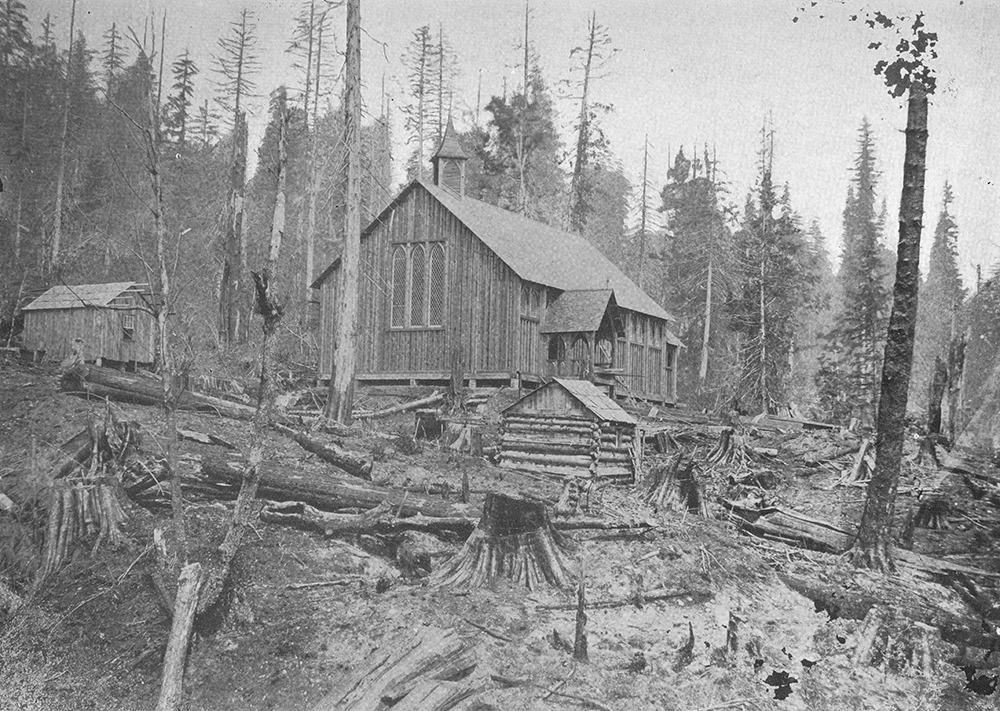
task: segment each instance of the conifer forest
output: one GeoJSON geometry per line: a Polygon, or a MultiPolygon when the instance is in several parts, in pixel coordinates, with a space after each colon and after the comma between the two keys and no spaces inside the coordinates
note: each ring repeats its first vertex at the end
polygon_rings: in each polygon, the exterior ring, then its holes
{"type": "Polygon", "coordinates": [[[212,3],[201,0],[0,0],[0,709],[492,711],[511,709],[994,709],[1000,672],[1000,204],[996,129],[999,8],[991,3],[833,0],[662,2],[295,0],[212,3]]]}

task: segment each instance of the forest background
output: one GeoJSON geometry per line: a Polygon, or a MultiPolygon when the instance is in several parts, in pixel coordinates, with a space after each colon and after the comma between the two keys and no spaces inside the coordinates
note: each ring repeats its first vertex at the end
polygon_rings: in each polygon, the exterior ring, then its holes
{"type": "MultiPolygon", "coordinates": [[[[674,314],[684,343],[679,390],[687,402],[712,409],[780,410],[792,404],[804,415],[841,421],[872,418],[891,283],[904,111],[871,74],[873,29],[798,13],[796,4],[595,3],[593,11],[567,3],[511,3],[367,3],[364,8],[364,217],[370,219],[407,178],[421,174],[449,117],[454,119],[470,152],[470,188],[474,196],[584,234],[674,314]]],[[[158,125],[171,148],[163,174],[187,337],[192,353],[231,353],[251,337],[247,270],[262,260],[273,207],[277,114],[290,109],[286,305],[282,358],[306,366],[314,357],[315,314],[307,284],[323,268],[342,236],[342,9],[324,2],[234,4],[78,2],[70,54],[70,0],[6,1],[0,12],[0,69],[2,76],[0,235],[3,276],[0,308],[9,325],[27,296],[50,284],[121,280],[145,281],[152,247],[142,160],[128,121],[141,113],[144,81],[157,84],[158,125]]],[[[972,327],[969,297],[989,287],[990,266],[997,256],[996,135],[985,118],[997,99],[1000,52],[989,36],[999,10],[989,5],[937,7],[926,8],[939,34],[943,83],[935,97],[928,162],[924,275],[911,407],[920,410],[936,356],[947,356],[948,344],[972,327]]]]}

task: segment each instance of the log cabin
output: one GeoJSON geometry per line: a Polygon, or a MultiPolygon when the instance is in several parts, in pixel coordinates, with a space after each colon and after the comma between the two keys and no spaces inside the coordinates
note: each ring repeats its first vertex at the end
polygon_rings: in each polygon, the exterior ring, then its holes
{"type": "MultiPolygon", "coordinates": [[[[461,379],[471,386],[506,383],[537,385],[557,376],[590,380],[614,397],[630,397],[668,405],[676,402],[676,362],[681,343],[668,328],[674,318],[584,238],[465,195],[467,156],[450,122],[433,161],[433,181],[412,180],[362,232],[356,381],[360,384],[420,384],[461,379]]],[[[320,300],[319,379],[331,378],[340,284],[340,259],[338,255],[313,283],[320,300]]]]}
{"type": "Polygon", "coordinates": [[[130,282],[53,286],[23,308],[24,321],[22,348],[51,360],[63,360],[72,353],[74,340],[82,340],[84,361],[101,363],[108,361],[132,367],[153,364],[155,357],[156,324],[149,310],[150,291],[147,285],[130,282]]]}

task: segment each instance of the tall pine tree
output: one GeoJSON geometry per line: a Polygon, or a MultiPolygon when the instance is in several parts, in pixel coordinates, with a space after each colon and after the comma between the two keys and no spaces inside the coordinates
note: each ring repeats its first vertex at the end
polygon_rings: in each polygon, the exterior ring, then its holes
{"type": "Polygon", "coordinates": [[[823,409],[827,417],[838,422],[855,416],[865,423],[873,425],[877,402],[890,295],[886,282],[886,261],[882,242],[883,220],[875,208],[878,177],[870,125],[865,118],[858,133],[858,150],[844,212],[843,231],[844,249],[838,279],[841,307],[832,330],[827,337],[827,353],[821,357],[821,366],[817,379],[823,409]]]}

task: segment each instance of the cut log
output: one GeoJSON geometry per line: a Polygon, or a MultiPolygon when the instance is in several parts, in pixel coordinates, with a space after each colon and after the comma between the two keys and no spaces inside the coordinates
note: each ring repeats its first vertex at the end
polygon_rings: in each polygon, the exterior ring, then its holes
{"type": "MultiPolygon", "coordinates": [[[[477,661],[475,648],[467,644],[452,630],[423,627],[402,641],[391,636],[384,647],[373,654],[363,669],[345,680],[313,707],[312,711],[382,711],[390,707],[396,708],[426,680],[453,681],[466,677],[476,668],[477,661]]],[[[436,706],[413,706],[430,711],[436,706]]],[[[425,688],[420,694],[428,693],[425,688]]]]}
{"type": "MultiPolygon", "coordinates": [[[[320,474],[282,464],[264,461],[260,466],[262,474],[258,497],[278,501],[300,501],[325,511],[336,511],[346,509],[372,509],[385,501],[397,515],[406,517],[421,514],[440,517],[460,517],[469,514],[468,506],[453,504],[371,484],[350,478],[337,476],[327,473],[320,474]]],[[[235,496],[234,486],[238,488],[247,459],[236,453],[223,454],[208,451],[201,455],[200,476],[209,483],[220,483],[235,496]]]]}
{"type": "Polygon", "coordinates": [[[263,522],[287,525],[331,537],[364,533],[384,535],[395,534],[408,530],[432,533],[450,532],[468,536],[476,526],[477,519],[471,516],[439,517],[416,515],[405,518],[396,518],[390,504],[383,504],[361,514],[340,514],[323,511],[302,502],[267,503],[259,514],[263,522]]]}
{"type": "MultiPolygon", "coordinates": [[[[159,380],[115,370],[89,365],[78,365],[61,376],[60,387],[63,391],[84,397],[106,398],[114,401],[163,407],[163,387],[159,380]]],[[[227,417],[244,420],[251,420],[256,409],[246,405],[185,390],[178,399],[177,409],[183,410],[213,412],[227,417]]]]}
{"type": "Polygon", "coordinates": [[[281,425],[275,425],[274,428],[292,439],[304,449],[353,476],[369,481],[372,479],[373,461],[358,454],[344,449],[332,443],[323,443],[316,440],[303,433],[281,425]]]}
{"type": "Polygon", "coordinates": [[[354,412],[353,417],[357,420],[368,420],[384,418],[399,413],[424,408],[442,403],[445,398],[443,394],[436,392],[430,396],[373,412],[354,412]]]}
{"type": "Polygon", "coordinates": [[[539,464],[550,464],[556,466],[578,466],[586,468],[595,462],[595,457],[591,455],[562,455],[542,453],[524,452],[513,450],[504,450],[500,453],[504,460],[514,462],[527,462],[539,464]]]}
{"type": "Polygon", "coordinates": [[[191,632],[197,607],[199,587],[201,582],[201,567],[199,563],[189,563],[183,568],[180,575],[173,611],[171,633],[169,638],[164,662],[161,689],[156,711],[175,711],[180,708],[182,699],[184,669],[191,632]]]}
{"type": "Polygon", "coordinates": [[[544,583],[560,588],[570,585],[572,579],[565,560],[566,544],[559,532],[551,526],[544,503],[490,492],[486,498],[482,515],[478,525],[457,555],[432,576],[432,582],[437,585],[461,588],[473,588],[492,584],[499,579],[507,579],[533,590],[544,583]]]}

